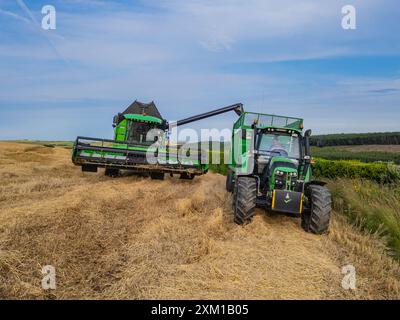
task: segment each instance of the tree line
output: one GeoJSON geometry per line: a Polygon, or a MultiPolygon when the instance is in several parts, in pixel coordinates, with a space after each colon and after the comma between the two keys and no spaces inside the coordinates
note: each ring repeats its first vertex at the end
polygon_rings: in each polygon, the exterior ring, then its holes
{"type": "Polygon", "coordinates": [[[389,145],[400,145],[400,132],[382,132],[380,133],[362,133],[338,134],[316,135],[311,137],[310,142],[312,146],[322,147],[327,146],[355,145],[366,145],[370,144],[389,145]]]}

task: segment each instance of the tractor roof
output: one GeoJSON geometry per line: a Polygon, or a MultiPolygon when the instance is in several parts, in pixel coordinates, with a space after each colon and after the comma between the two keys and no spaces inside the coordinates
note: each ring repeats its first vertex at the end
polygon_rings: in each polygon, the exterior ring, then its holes
{"type": "Polygon", "coordinates": [[[244,112],[241,116],[235,125],[235,129],[240,127],[249,129],[253,126],[259,129],[275,128],[280,129],[292,129],[301,132],[303,128],[303,119],[299,118],[267,114],[258,113],[250,112],[244,112]]]}

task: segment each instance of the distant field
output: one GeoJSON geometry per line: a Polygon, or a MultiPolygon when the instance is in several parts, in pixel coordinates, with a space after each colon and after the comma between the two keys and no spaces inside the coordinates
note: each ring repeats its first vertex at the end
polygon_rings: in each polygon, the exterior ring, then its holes
{"type": "Polygon", "coordinates": [[[9,142],[22,143],[40,145],[50,147],[56,147],[54,146],[63,147],[72,148],[73,144],[73,141],[56,141],[36,140],[8,140],[4,142],[9,142]]]}
{"type": "Polygon", "coordinates": [[[354,152],[381,152],[396,153],[400,153],[400,145],[354,145],[352,146],[343,146],[337,147],[337,149],[354,152]]]}
{"type": "Polygon", "coordinates": [[[387,162],[393,162],[400,165],[400,145],[363,145],[359,146],[348,146],[326,147],[312,147],[312,156],[330,160],[358,160],[364,162],[376,162],[380,161],[387,162]]]}

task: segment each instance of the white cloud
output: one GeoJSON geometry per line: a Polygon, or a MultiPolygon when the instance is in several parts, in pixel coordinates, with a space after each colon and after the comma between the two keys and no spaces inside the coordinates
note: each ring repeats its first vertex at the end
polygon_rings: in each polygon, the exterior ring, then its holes
{"type": "Polygon", "coordinates": [[[30,24],[31,22],[30,20],[22,16],[10,11],[0,9],[0,14],[4,15],[5,16],[13,18],[17,20],[22,21],[25,23],[26,23],[30,24]]]}

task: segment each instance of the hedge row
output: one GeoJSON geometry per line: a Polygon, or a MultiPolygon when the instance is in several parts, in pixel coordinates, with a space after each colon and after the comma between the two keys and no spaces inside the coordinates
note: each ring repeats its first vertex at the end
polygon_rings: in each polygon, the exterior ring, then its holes
{"type": "Polygon", "coordinates": [[[372,180],[381,183],[387,183],[400,182],[400,167],[391,163],[375,162],[377,163],[365,163],[353,160],[327,160],[318,158],[313,166],[313,174],[318,177],[335,178],[339,177],[350,178],[359,178],[372,180]]]}

